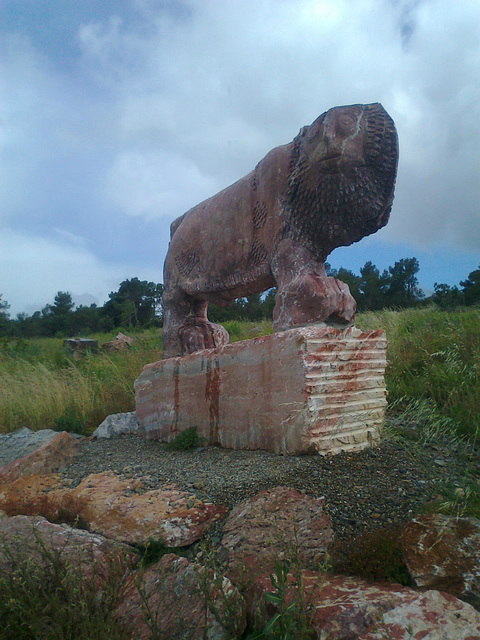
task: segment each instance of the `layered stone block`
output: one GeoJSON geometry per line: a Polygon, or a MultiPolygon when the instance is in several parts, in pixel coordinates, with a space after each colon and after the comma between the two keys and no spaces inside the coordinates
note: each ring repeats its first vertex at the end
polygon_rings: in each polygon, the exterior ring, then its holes
{"type": "Polygon", "coordinates": [[[308,326],[206,350],[146,365],[135,384],[136,410],[140,434],[149,439],[168,441],[189,427],[196,426],[200,435],[209,443],[232,449],[263,449],[279,454],[297,454],[315,452],[322,454],[359,450],[379,442],[386,406],[386,392],[384,378],[386,363],[386,336],[383,330],[363,332],[353,326],[342,330],[329,327],[308,326]]]}

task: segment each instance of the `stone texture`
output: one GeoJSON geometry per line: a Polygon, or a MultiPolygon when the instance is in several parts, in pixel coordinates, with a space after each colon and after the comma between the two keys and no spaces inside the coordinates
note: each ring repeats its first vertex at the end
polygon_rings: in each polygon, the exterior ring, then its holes
{"type": "Polygon", "coordinates": [[[68,494],[85,505],[80,514],[88,523],[91,530],[116,540],[131,544],[144,543],[151,538],[162,540],[167,546],[186,546],[201,538],[206,530],[226,513],[226,507],[202,502],[196,498],[174,487],[142,492],[142,484],[139,479],[123,480],[112,473],[90,475],[68,494]]]}
{"type": "Polygon", "coordinates": [[[46,441],[42,445],[18,459],[13,460],[0,470],[0,485],[12,482],[22,476],[33,475],[42,475],[56,472],[70,462],[79,449],[80,445],[79,441],[69,433],[65,432],[58,433],[54,432],[55,436],[51,438],[49,433],[46,437],[46,441]]]}
{"type": "Polygon", "coordinates": [[[333,532],[330,518],[324,508],[324,498],[314,498],[289,487],[278,487],[273,489],[262,491],[250,500],[245,501],[233,509],[225,522],[221,544],[228,552],[228,574],[236,584],[243,585],[250,581],[255,576],[273,570],[277,559],[284,560],[294,558],[305,568],[317,568],[325,559],[333,539],[333,532]]]}
{"type": "Polygon", "coordinates": [[[120,332],[117,335],[114,340],[106,342],[102,345],[102,350],[106,352],[118,352],[123,351],[131,347],[135,343],[135,339],[128,336],[120,332]]]}
{"type": "Polygon", "coordinates": [[[164,555],[158,563],[148,568],[142,573],[131,577],[117,610],[118,616],[135,630],[134,639],[139,640],[151,640],[152,632],[145,623],[142,613],[142,600],[136,584],[140,584],[140,588],[148,599],[148,606],[157,622],[157,637],[163,640],[202,640],[206,637],[210,640],[227,640],[232,637],[239,638],[242,634],[246,625],[245,604],[242,597],[227,578],[215,576],[201,567],[173,554],[164,555]],[[207,593],[212,603],[205,618],[206,597],[201,588],[202,582],[211,582],[207,593]],[[208,630],[205,637],[204,632],[205,623],[208,630]],[[216,615],[211,611],[214,607],[216,615]],[[208,580],[203,580],[204,575],[208,580]]]}
{"type": "Polygon", "coordinates": [[[26,427],[24,427],[14,432],[7,434],[0,434],[0,468],[12,461],[20,458],[38,449],[41,445],[45,444],[58,436],[58,432],[50,429],[46,429],[34,431],[26,427]]]}
{"type": "Polygon", "coordinates": [[[303,127],[292,143],[274,149],[244,178],[189,211],[171,224],[171,240],[164,267],[163,328],[164,359],[208,348],[217,348],[228,341],[228,335],[223,328],[207,321],[208,302],[227,306],[238,298],[277,287],[276,302],[273,314],[274,327],[276,331],[317,322],[346,325],[353,321],[356,305],[347,285],[326,275],[324,263],[329,253],[336,247],[347,246],[376,231],[387,223],[392,206],[398,158],[398,142],[394,123],[380,103],[336,107],[324,113],[309,126],[303,127]]]}
{"type": "Polygon", "coordinates": [[[19,515],[13,517],[0,519],[0,570],[8,570],[18,558],[28,556],[36,565],[43,564],[48,557],[48,553],[54,552],[60,554],[62,559],[80,568],[87,575],[91,575],[94,564],[99,569],[108,569],[112,562],[125,564],[125,566],[135,564],[139,556],[129,547],[116,543],[101,536],[63,524],[54,524],[39,516],[31,516],[19,515]]]}
{"type": "Polygon", "coordinates": [[[9,516],[22,515],[41,515],[57,521],[58,514],[63,494],[67,489],[62,488],[61,477],[55,473],[45,475],[36,475],[22,476],[14,480],[0,484],[0,509],[4,510],[9,516]]]}
{"type": "Polygon", "coordinates": [[[119,436],[126,433],[136,433],[138,430],[138,423],[135,412],[127,412],[125,413],[121,413],[109,415],[95,430],[92,434],[90,438],[110,438],[119,436]]]}
{"type": "Polygon", "coordinates": [[[401,537],[402,551],[408,568],[417,587],[446,591],[480,607],[480,520],[473,518],[457,518],[439,514],[419,515],[408,523],[401,537]]]}
{"type": "MultiPolygon", "coordinates": [[[[409,588],[387,583],[369,583],[363,580],[350,577],[322,575],[316,572],[302,572],[304,602],[308,604],[312,615],[310,623],[317,640],[480,640],[480,614],[471,606],[448,594],[435,591],[419,593],[409,588]]],[[[256,628],[261,629],[276,612],[275,604],[265,601],[265,593],[273,591],[269,576],[263,576],[257,580],[248,598],[248,607],[250,618],[255,621],[256,628]]],[[[299,596],[299,591],[295,586],[295,580],[291,574],[286,597],[287,604],[299,596]]]]}
{"type": "Polygon", "coordinates": [[[264,449],[275,453],[296,454],[317,451],[322,454],[357,450],[378,443],[386,405],[384,374],[386,363],[386,338],[383,330],[363,332],[353,327],[343,330],[312,325],[228,345],[222,347],[147,365],[135,384],[136,414],[140,425],[139,433],[145,437],[168,441],[187,428],[196,425],[201,436],[209,443],[233,449],[264,449]]]}

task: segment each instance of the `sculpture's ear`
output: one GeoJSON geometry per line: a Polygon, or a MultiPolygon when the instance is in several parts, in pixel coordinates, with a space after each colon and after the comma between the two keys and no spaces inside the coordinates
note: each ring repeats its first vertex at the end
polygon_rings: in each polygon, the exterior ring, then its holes
{"type": "Polygon", "coordinates": [[[307,126],[305,126],[301,128],[299,132],[298,137],[304,137],[309,129],[311,127],[307,126]]]}

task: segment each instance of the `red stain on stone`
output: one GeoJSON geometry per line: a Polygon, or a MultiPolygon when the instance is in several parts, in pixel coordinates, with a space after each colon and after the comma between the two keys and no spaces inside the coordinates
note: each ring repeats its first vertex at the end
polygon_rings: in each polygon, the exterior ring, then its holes
{"type": "Polygon", "coordinates": [[[175,422],[175,431],[176,431],[180,402],[179,395],[180,397],[179,386],[179,363],[177,362],[174,366],[173,380],[174,382],[174,400],[175,422]]]}
{"type": "Polygon", "coordinates": [[[214,360],[207,359],[205,397],[208,403],[210,422],[210,435],[209,442],[214,443],[218,442],[219,414],[220,389],[221,383],[219,364],[219,362],[217,358],[214,360]]]}

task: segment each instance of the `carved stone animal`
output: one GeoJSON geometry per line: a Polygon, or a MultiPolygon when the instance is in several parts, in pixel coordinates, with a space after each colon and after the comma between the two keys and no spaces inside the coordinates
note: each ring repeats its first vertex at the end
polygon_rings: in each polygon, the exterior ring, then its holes
{"type": "Polygon", "coordinates": [[[228,332],[222,327],[207,320],[207,303],[229,305],[237,298],[261,292],[274,286],[278,288],[273,318],[275,331],[311,323],[350,324],[354,318],[356,306],[347,285],[325,274],[324,262],[333,248],[349,245],[376,231],[387,223],[392,205],[398,158],[398,141],[394,123],[380,103],[334,107],[324,113],[309,126],[303,127],[292,143],[274,149],[244,178],[193,208],[172,223],[170,245],[164,268],[164,357],[172,357],[228,343],[228,332]]]}

